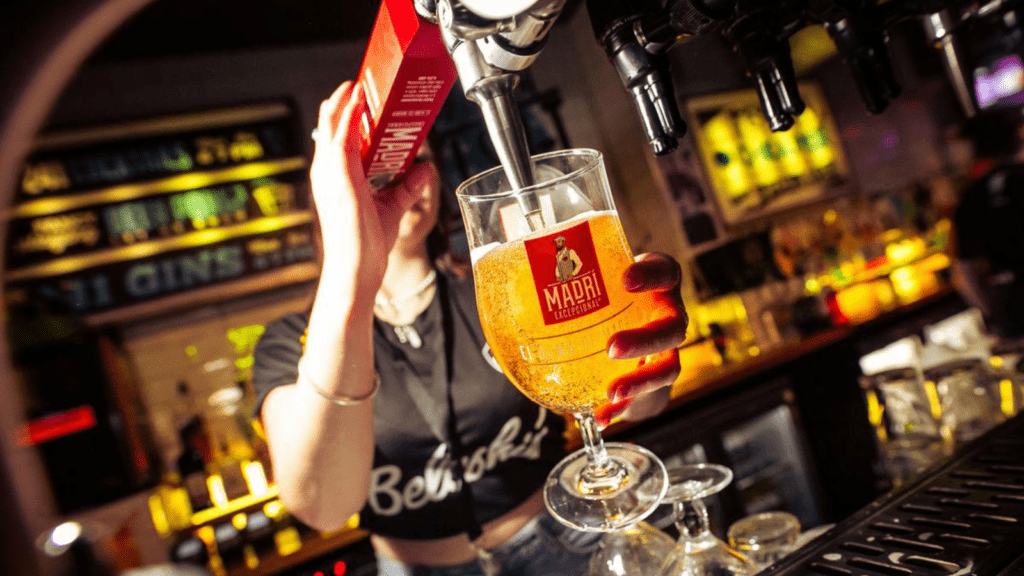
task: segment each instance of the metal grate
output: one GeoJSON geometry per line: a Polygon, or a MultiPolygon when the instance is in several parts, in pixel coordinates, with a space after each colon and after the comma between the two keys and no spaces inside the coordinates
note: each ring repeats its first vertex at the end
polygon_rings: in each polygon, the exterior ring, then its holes
{"type": "Polygon", "coordinates": [[[1024,563],[1024,416],[1018,416],[964,448],[951,461],[898,492],[889,495],[842,522],[826,534],[763,573],[773,575],[844,576],[974,575],[978,576],[1019,574],[1024,563]]]}

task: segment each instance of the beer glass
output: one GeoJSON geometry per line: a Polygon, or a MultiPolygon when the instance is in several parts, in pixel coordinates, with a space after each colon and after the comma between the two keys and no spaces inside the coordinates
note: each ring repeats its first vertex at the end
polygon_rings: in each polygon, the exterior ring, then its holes
{"type": "Polygon", "coordinates": [[[617,377],[637,368],[637,360],[613,360],[607,354],[607,342],[614,333],[648,323],[656,310],[654,295],[628,293],[620,282],[624,269],[634,261],[617,216],[601,155],[594,150],[572,149],[533,156],[536,185],[513,190],[500,166],[477,175],[462,183],[456,192],[464,220],[473,269],[479,315],[489,347],[508,379],[531,400],[557,413],[575,415],[585,447],[564,458],[551,473],[544,489],[545,502],[553,515],[563,523],[581,530],[606,532],[626,528],[647,517],[659,503],[668,485],[664,466],[654,454],[639,446],[622,443],[603,443],[593,411],[608,402],[608,385],[617,377]]]}

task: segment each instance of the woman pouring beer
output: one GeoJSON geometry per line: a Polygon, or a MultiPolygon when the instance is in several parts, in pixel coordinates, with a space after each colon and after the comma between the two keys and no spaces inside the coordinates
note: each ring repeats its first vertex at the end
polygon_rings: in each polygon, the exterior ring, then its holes
{"type": "MultiPolygon", "coordinates": [[[[322,243],[322,266],[316,294],[308,313],[288,315],[269,325],[256,348],[253,378],[281,501],[300,520],[320,530],[338,529],[358,512],[361,525],[370,532],[381,575],[577,575],[585,572],[589,552],[599,534],[578,532],[557,522],[546,511],[540,490],[553,466],[566,455],[565,418],[533,404],[505,378],[490,353],[477,316],[472,279],[445,252],[440,177],[432,162],[421,162],[397,185],[373,192],[363,175],[357,121],[365,104],[361,90],[346,81],[321,107],[310,177],[322,243]]],[[[660,293],[670,313],[643,327],[616,333],[609,341],[607,354],[637,367],[608,385],[608,404],[599,411],[599,421],[644,419],[661,411],[680,369],[677,348],[685,337],[687,318],[679,291],[680,265],[669,256],[639,255],[620,280],[627,291],[660,293]]]]}

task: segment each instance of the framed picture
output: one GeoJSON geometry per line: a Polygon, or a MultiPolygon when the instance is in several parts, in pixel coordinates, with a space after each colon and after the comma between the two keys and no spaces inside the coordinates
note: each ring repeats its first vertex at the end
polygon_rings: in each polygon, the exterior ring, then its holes
{"type": "Polygon", "coordinates": [[[699,156],[723,221],[728,225],[750,221],[787,209],[819,201],[842,192],[850,174],[849,165],[828,104],[820,87],[810,82],[800,82],[799,89],[807,107],[790,130],[783,132],[770,132],[754,89],[695,97],[686,102],[686,111],[699,156]]]}

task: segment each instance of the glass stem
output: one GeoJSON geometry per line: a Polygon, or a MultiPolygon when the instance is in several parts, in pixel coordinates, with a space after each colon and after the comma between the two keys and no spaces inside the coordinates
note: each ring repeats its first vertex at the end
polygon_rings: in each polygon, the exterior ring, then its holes
{"type": "Polygon", "coordinates": [[[592,413],[588,412],[575,414],[582,438],[587,459],[587,464],[581,472],[581,489],[586,492],[600,493],[610,489],[618,488],[623,476],[623,471],[619,465],[609,457],[603,442],[598,425],[592,413]]]}
{"type": "Polygon", "coordinates": [[[700,498],[691,500],[676,500],[673,505],[673,519],[680,536],[680,541],[687,551],[703,548],[707,545],[703,545],[710,535],[708,511],[700,498]]]}

